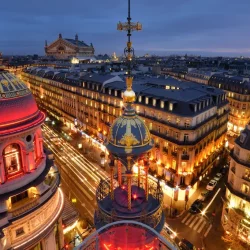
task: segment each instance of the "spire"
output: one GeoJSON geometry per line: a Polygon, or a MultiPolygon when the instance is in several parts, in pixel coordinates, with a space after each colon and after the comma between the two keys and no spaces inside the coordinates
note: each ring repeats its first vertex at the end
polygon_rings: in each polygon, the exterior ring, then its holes
{"type": "Polygon", "coordinates": [[[59,38],[62,38],[62,34],[60,32],[59,34],[59,38]]]}
{"type": "Polygon", "coordinates": [[[78,34],[76,34],[75,37],[75,41],[79,42],[78,41],[78,34]]]}
{"type": "Polygon", "coordinates": [[[139,22],[135,23],[131,22],[132,19],[130,13],[130,0],[128,0],[128,13],[127,22],[123,23],[119,22],[117,26],[117,29],[121,31],[127,31],[127,35],[128,39],[127,42],[127,46],[124,50],[124,54],[126,58],[128,69],[126,78],[126,82],[127,88],[123,95],[124,101],[125,103],[129,103],[132,104],[135,100],[135,94],[133,90],[132,89],[133,80],[132,71],[132,65],[134,58],[134,50],[132,46],[131,37],[132,36],[131,32],[137,30],[135,31],[140,31],[142,28],[142,26],[139,22]]]}

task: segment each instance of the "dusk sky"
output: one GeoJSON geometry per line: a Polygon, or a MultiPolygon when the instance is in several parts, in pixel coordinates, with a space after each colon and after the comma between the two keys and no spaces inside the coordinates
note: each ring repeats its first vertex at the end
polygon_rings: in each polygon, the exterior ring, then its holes
{"type": "MultiPolygon", "coordinates": [[[[142,55],[146,53],[161,55],[177,54],[216,55],[227,55],[231,56],[238,55],[250,56],[250,0],[135,0],[131,0],[132,10],[131,9],[132,21],[140,21],[143,26],[143,31],[134,33],[132,38],[137,55],[142,55]]],[[[80,40],[88,43],[92,42],[96,50],[95,54],[104,53],[110,54],[114,52],[121,56],[126,40],[126,34],[116,30],[117,21],[125,21],[127,16],[127,0],[45,0],[41,1],[27,0],[13,0],[11,1],[1,1],[0,14],[0,50],[4,55],[25,54],[35,54],[44,55],[44,41],[48,39],[48,43],[57,39],[60,32],[64,38],[73,38],[77,32],[80,40]]]]}

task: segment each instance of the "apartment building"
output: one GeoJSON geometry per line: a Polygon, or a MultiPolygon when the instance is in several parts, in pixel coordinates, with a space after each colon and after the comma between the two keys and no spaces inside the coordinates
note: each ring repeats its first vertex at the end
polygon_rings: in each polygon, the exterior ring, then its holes
{"type": "Polygon", "coordinates": [[[250,85],[249,78],[245,78],[237,76],[233,76],[235,77],[219,74],[215,74],[209,79],[208,85],[214,87],[219,88],[227,92],[227,98],[229,102],[229,107],[230,111],[228,121],[228,130],[238,135],[245,127],[248,123],[250,119],[250,85]]]}
{"type": "Polygon", "coordinates": [[[250,244],[250,222],[249,218],[250,210],[250,149],[250,125],[248,124],[245,129],[241,132],[240,136],[235,140],[235,145],[234,149],[231,153],[231,157],[230,168],[226,185],[227,186],[221,221],[224,228],[228,233],[233,235],[233,237],[237,237],[246,243],[250,244]]]}
{"type": "MultiPolygon", "coordinates": [[[[228,102],[224,91],[212,87],[204,86],[195,83],[179,81],[170,77],[166,79],[142,78],[136,77],[134,81],[133,88],[137,96],[135,104],[135,109],[148,126],[156,144],[150,155],[151,167],[156,170],[158,175],[163,177],[170,186],[186,187],[195,183],[205,175],[213,165],[224,146],[227,129],[228,102]]],[[[32,68],[25,70],[22,74],[22,78],[30,88],[36,98],[37,102],[72,129],[77,127],[104,140],[110,126],[116,117],[120,116],[123,108],[122,94],[126,88],[125,83],[119,76],[92,74],[88,74],[82,77],[69,75],[65,72],[59,72],[51,69],[32,68]]]]}

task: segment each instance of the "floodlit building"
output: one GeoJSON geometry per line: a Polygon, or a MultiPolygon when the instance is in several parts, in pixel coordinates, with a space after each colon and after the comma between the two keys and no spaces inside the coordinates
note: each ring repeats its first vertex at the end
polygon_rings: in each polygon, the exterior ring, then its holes
{"type": "Polygon", "coordinates": [[[239,135],[240,131],[243,130],[250,120],[250,85],[249,78],[237,77],[233,76],[235,77],[219,74],[214,74],[210,79],[208,85],[224,90],[227,94],[227,98],[229,102],[229,106],[230,110],[228,121],[228,131],[233,133],[239,135]]]}
{"type": "Polygon", "coordinates": [[[60,249],[63,245],[63,237],[61,223],[61,217],[64,201],[63,194],[59,187],[60,181],[58,170],[53,165],[53,161],[48,158],[44,150],[41,126],[46,116],[39,110],[35,101],[30,91],[24,83],[7,71],[0,71],[0,219],[0,249],[4,250],[11,249],[17,249],[24,250],[28,249],[45,250],[53,250],[60,249]]]}
{"type": "Polygon", "coordinates": [[[46,56],[51,56],[57,59],[66,59],[74,57],[93,57],[94,55],[94,48],[92,44],[88,45],[84,42],[78,39],[78,35],[75,36],[75,39],[63,38],[61,33],[59,36],[57,40],[48,45],[46,40],[45,45],[45,50],[46,56]]]}
{"type": "Polygon", "coordinates": [[[235,145],[233,150],[231,153],[231,159],[229,172],[228,176],[225,200],[223,208],[222,217],[222,224],[225,230],[234,237],[239,237],[241,240],[250,244],[250,125],[248,124],[245,129],[241,132],[240,136],[235,140],[235,145]]]}

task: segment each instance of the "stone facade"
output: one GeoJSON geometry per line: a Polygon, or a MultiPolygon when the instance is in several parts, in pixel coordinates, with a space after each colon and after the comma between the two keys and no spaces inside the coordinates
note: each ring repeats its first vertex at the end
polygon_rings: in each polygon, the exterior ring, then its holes
{"type": "Polygon", "coordinates": [[[94,48],[92,44],[88,45],[82,41],[78,40],[78,36],[76,34],[75,39],[70,39],[64,38],[63,39],[61,34],[59,34],[59,36],[57,40],[48,45],[46,41],[45,46],[45,50],[46,56],[51,56],[57,59],[66,59],[71,58],[76,56],[79,57],[90,57],[94,56],[94,48]]]}

